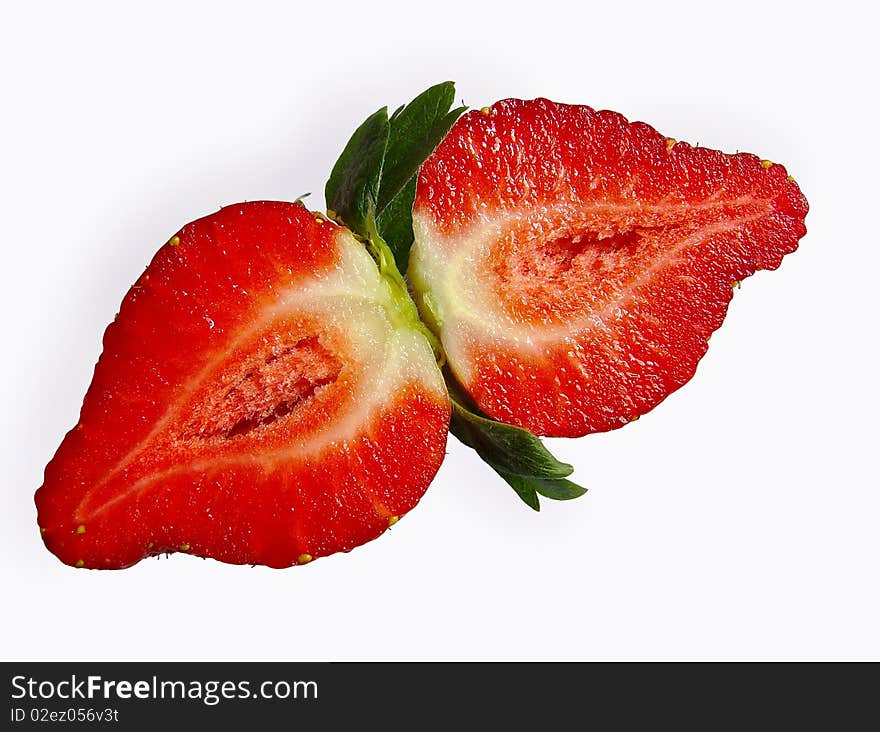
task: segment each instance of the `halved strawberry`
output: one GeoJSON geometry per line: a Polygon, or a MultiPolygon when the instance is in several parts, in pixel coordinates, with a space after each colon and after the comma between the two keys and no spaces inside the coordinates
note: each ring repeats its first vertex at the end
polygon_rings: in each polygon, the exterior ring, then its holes
{"type": "Polygon", "coordinates": [[[237,564],[248,563],[284,567],[355,547],[376,537],[417,504],[444,457],[450,405],[436,360],[408,301],[383,277],[364,247],[346,230],[292,203],[260,202],[230,206],[184,227],[159,252],[126,297],[116,320],[106,330],[103,352],[83,405],[79,423],[66,437],[46,471],[45,482],[35,496],[45,543],[64,563],[91,568],[123,568],[153,554],[182,551],[237,564]]]}
{"type": "Polygon", "coordinates": [[[775,269],[805,233],[806,200],[783,167],[744,153],[731,155],[672,141],[644,123],[630,123],[617,113],[541,100],[506,100],[463,116],[420,170],[413,214],[414,244],[410,254],[409,274],[424,317],[440,336],[454,374],[483,412],[541,435],[576,436],[622,426],[647,411],[690,379],[713,331],[723,322],[734,283],[760,269],[775,269]]]}

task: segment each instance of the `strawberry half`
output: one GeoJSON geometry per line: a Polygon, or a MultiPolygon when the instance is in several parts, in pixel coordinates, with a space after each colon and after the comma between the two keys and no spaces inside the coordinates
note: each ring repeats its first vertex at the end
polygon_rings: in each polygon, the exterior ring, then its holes
{"type": "Polygon", "coordinates": [[[47,469],[36,499],[45,545],[67,564],[92,568],[123,568],[153,554],[182,551],[231,563],[284,567],[352,548],[377,537],[417,503],[443,460],[451,406],[434,355],[409,302],[383,277],[363,245],[346,230],[291,203],[261,202],[231,206],[186,226],[163,247],[125,298],[117,318],[107,329],[100,358],[76,427],[67,435],[47,469]]]}
{"type": "Polygon", "coordinates": [[[408,271],[424,318],[440,337],[453,373],[481,409],[490,416],[546,436],[576,436],[620,427],[652,408],[691,378],[713,332],[722,323],[735,283],[761,269],[775,269],[805,233],[806,200],[783,167],[744,153],[731,155],[672,141],[644,123],[630,123],[618,113],[539,100],[506,100],[463,116],[420,170],[413,213],[414,242],[408,271]]]}

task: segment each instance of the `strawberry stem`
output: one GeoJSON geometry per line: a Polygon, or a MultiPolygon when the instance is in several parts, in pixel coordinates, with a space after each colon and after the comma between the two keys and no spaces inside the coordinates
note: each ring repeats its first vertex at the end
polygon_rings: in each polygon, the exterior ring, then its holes
{"type": "Polygon", "coordinates": [[[370,252],[390,293],[394,306],[389,315],[395,327],[415,329],[424,335],[432,348],[443,375],[452,404],[450,432],[473,450],[534,510],[540,510],[539,495],[556,500],[567,500],[584,494],[585,489],[566,479],[573,469],[553,457],[537,436],[524,429],[494,420],[480,411],[446,365],[446,355],[438,335],[440,322],[429,295],[421,295],[418,307],[401,272],[406,270],[413,239],[412,210],[419,168],[441,141],[465,107],[449,110],[454,100],[454,86],[450,81],[431,87],[389,118],[385,107],[374,113],[355,131],[336,163],[325,188],[328,217],[348,227],[370,252]]]}
{"type": "Polygon", "coordinates": [[[438,364],[442,368],[446,361],[444,350],[439,340],[421,319],[416,305],[411,296],[405,279],[398,269],[392,251],[378,231],[374,218],[371,214],[366,221],[367,237],[365,243],[391,293],[398,310],[391,318],[398,327],[414,328],[423,334],[431,346],[438,364]]]}

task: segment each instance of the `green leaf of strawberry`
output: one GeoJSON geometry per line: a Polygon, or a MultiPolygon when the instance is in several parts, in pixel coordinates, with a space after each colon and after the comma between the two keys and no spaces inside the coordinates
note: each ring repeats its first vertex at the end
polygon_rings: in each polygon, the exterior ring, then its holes
{"type": "Polygon", "coordinates": [[[573,472],[573,467],[556,459],[536,436],[525,430],[487,418],[464,407],[454,399],[452,431],[458,439],[479,453],[482,458],[496,469],[509,474],[546,479],[565,478],[573,472]]]}
{"type": "Polygon", "coordinates": [[[381,213],[416,174],[420,167],[447,134],[452,125],[466,108],[460,107],[450,111],[454,98],[454,83],[444,82],[430,88],[416,97],[413,101],[397,110],[391,118],[388,143],[386,151],[378,200],[378,212],[381,213]]]}
{"type": "Polygon", "coordinates": [[[415,194],[415,181],[419,168],[439,144],[466,107],[460,107],[450,111],[454,98],[454,83],[444,82],[429,88],[408,104],[397,109],[389,120],[386,106],[371,115],[355,132],[335,165],[325,188],[329,216],[343,222],[357,234],[369,238],[372,230],[378,233],[389,246],[400,271],[405,271],[412,242],[412,206],[415,194]],[[371,217],[376,226],[367,226],[371,217]]]}
{"type": "Polygon", "coordinates": [[[451,433],[464,444],[470,447],[507,482],[524,502],[536,511],[540,510],[538,494],[554,500],[570,500],[586,493],[586,489],[566,479],[573,471],[572,466],[556,459],[536,436],[524,429],[488,418],[477,409],[448,372],[445,375],[452,402],[451,433]]]}
{"type": "Polygon", "coordinates": [[[408,265],[409,253],[414,241],[414,235],[412,225],[412,211],[416,190],[417,176],[414,176],[388,204],[377,219],[377,228],[381,233],[393,254],[397,266],[401,272],[405,272],[408,265]]]}
{"type": "Polygon", "coordinates": [[[455,91],[453,82],[444,82],[428,89],[407,105],[398,109],[391,118],[388,143],[383,166],[377,208],[377,221],[380,233],[394,253],[396,262],[401,271],[406,271],[409,252],[413,239],[411,214],[415,191],[416,176],[421,165],[441,142],[457,119],[466,110],[463,106],[450,110],[454,100],[455,91]]]}
{"type": "Polygon", "coordinates": [[[506,474],[501,471],[495,471],[509,484],[525,503],[536,511],[540,511],[538,494],[554,500],[570,500],[584,495],[587,489],[565,479],[552,479],[526,478],[518,475],[506,474]]]}
{"type": "Polygon", "coordinates": [[[325,188],[325,196],[329,217],[341,220],[356,233],[365,235],[367,219],[375,213],[384,159],[389,136],[389,123],[387,108],[383,107],[369,117],[354,133],[334,166],[325,188]]]}

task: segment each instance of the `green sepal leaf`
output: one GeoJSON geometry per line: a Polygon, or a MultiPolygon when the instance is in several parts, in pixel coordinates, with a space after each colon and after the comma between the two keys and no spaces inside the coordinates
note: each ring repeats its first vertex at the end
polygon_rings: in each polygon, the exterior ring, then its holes
{"type": "Polygon", "coordinates": [[[342,221],[354,232],[363,236],[367,236],[367,220],[375,215],[384,160],[389,138],[390,125],[386,108],[382,108],[370,116],[354,133],[334,166],[325,188],[325,196],[328,212],[332,211],[335,218],[342,221]]]}
{"type": "Polygon", "coordinates": [[[397,266],[401,272],[406,272],[410,252],[414,239],[412,224],[412,211],[416,189],[417,177],[413,176],[400,192],[391,201],[377,218],[377,227],[393,254],[397,266]]]}
{"type": "Polygon", "coordinates": [[[540,507],[538,495],[554,500],[570,500],[584,495],[588,490],[566,479],[551,479],[519,476],[505,473],[496,469],[497,473],[507,482],[524,502],[536,511],[540,511],[540,507]]]}
{"type": "Polygon", "coordinates": [[[521,476],[507,474],[496,470],[497,473],[505,480],[521,499],[527,505],[535,511],[540,511],[540,503],[538,495],[534,486],[530,480],[521,476]]]}
{"type": "Polygon", "coordinates": [[[449,111],[454,99],[454,83],[445,82],[431,87],[408,104],[400,107],[389,118],[386,107],[370,116],[355,132],[335,165],[325,188],[325,197],[329,214],[361,236],[368,237],[367,222],[371,215],[375,222],[375,231],[388,243],[399,271],[405,272],[413,240],[412,211],[418,169],[443,139],[465,107],[449,111]]]}
{"type": "Polygon", "coordinates": [[[567,479],[549,479],[533,478],[529,480],[534,486],[535,490],[541,495],[547,498],[560,501],[578,498],[586,493],[587,489],[567,479]]]}
{"type": "Polygon", "coordinates": [[[573,472],[571,466],[556,459],[537,436],[524,429],[496,421],[483,414],[473,403],[447,368],[444,373],[452,402],[452,416],[449,431],[464,444],[474,449],[483,460],[498,473],[527,505],[536,511],[540,510],[539,495],[555,500],[570,500],[585,494],[586,489],[565,478],[573,472]]]}
{"type": "Polygon", "coordinates": [[[408,104],[395,111],[390,120],[390,131],[383,169],[377,207],[380,214],[416,174],[420,166],[440,143],[462,111],[463,107],[450,111],[455,92],[453,82],[444,82],[433,86],[420,94],[408,104]]]}
{"type": "Polygon", "coordinates": [[[446,135],[466,107],[459,107],[450,111],[455,91],[453,82],[445,82],[431,87],[408,104],[395,111],[391,118],[389,138],[380,186],[377,223],[379,231],[393,252],[398,269],[404,273],[408,267],[409,253],[413,242],[412,213],[418,170],[446,135]]]}
{"type": "Polygon", "coordinates": [[[500,472],[530,478],[558,479],[571,475],[573,467],[556,459],[536,436],[525,429],[493,420],[470,411],[454,400],[450,430],[458,439],[476,451],[484,461],[500,472]]]}

